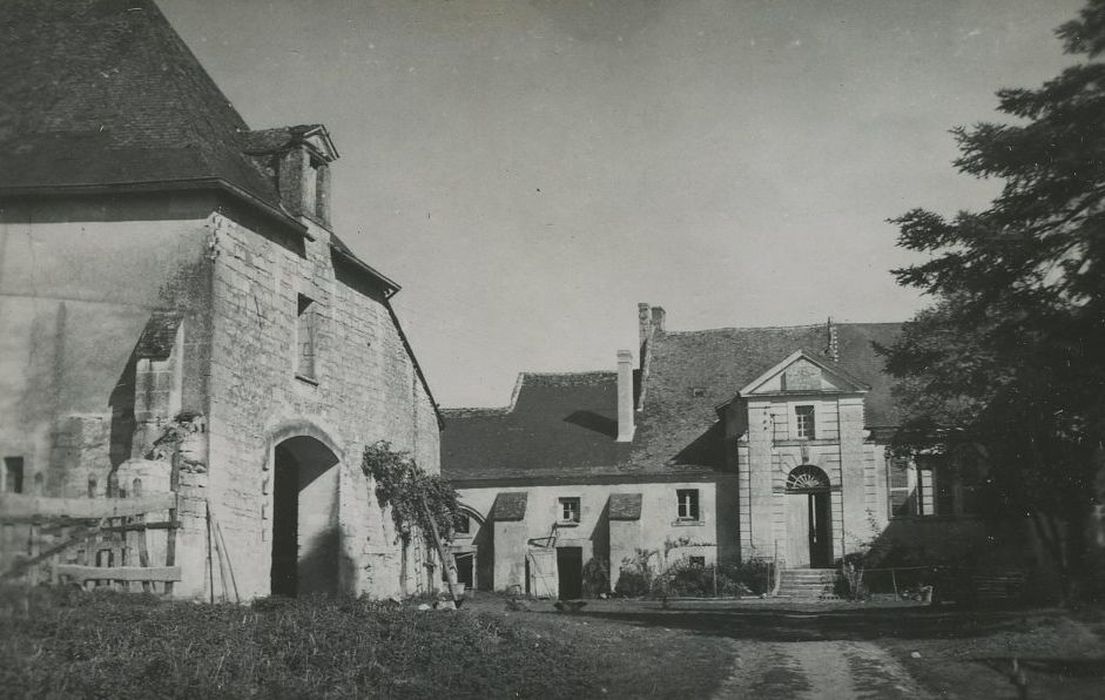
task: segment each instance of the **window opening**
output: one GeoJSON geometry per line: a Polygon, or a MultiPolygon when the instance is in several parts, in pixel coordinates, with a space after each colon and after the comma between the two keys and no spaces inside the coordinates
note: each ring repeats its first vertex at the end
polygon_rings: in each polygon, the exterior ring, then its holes
{"type": "Polygon", "coordinates": [[[2,484],[2,491],[9,493],[23,493],[24,483],[24,457],[5,457],[3,461],[4,469],[2,484]]]}
{"type": "Polygon", "coordinates": [[[699,520],[699,491],[696,489],[681,489],[677,491],[677,515],[679,520],[699,520]]]}
{"type": "Polygon", "coordinates": [[[811,405],[799,406],[795,408],[797,424],[797,437],[801,439],[815,439],[815,408],[811,405]]]}
{"type": "Polygon", "coordinates": [[[577,497],[559,498],[559,523],[579,523],[580,519],[580,499],[577,497]]]}
{"type": "Polygon", "coordinates": [[[458,513],[454,516],[453,525],[454,534],[461,535],[466,535],[470,534],[470,517],[464,513],[458,513]]]}
{"type": "Polygon", "coordinates": [[[315,379],[316,359],[317,314],[315,301],[306,296],[301,294],[298,296],[297,325],[297,342],[298,346],[296,372],[299,376],[311,379],[315,379]]]}

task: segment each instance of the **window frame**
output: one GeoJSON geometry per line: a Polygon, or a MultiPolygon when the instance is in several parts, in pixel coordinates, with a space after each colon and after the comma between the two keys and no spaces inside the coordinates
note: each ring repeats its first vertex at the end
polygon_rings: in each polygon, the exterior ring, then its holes
{"type": "Polygon", "coordinates": [[[318,383],[318,301],[300,292],[297,296],[297,305],[295,341],[295,376],[310,383],[318,383]]]}
{"type": "Polygon", "coordinates": [[[701,522],[700,489],[694,488],[676,489],[677,520],[683,522],[701,522]],[[688,497],[685,503],[684,496],[688,497]]]}
{"type": "Polygon", "coordinates": [[[558,497],[557,510],[557,524],[575,526],[581,522],[581,498],[577,496],[569,496],[565,497],[558,497]],[[569,517],[564,516],[569,515],[569,517]]]}
{"type": "Polygon", "coordinates": [[[797,439],[804,440],[815,440],[817,435],[816,424],[816,406],[812,404],[794,405],[795,425],[795,435],[797,439]]]}

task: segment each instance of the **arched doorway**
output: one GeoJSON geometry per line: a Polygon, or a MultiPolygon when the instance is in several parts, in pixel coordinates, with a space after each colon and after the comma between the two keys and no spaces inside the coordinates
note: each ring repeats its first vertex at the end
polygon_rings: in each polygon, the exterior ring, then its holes
{"type": "Polygon", "coordinates": [[[338,590],[341,543],[338,516],[338,458],[330,448],[313,437],[297,436],[284,440],[275,446],[273,458],[273,492],[271,593],[275,595],[336,594],[338,590]]]}
{"type": "Polygon", "coordinates": [[[831,495],[829,479],[823,470],[813,465],[806,464],[796,467],[788,476],[786,483],[787,541],[787,564],[793,568],[826,568],[832,566],[831,495]]]}

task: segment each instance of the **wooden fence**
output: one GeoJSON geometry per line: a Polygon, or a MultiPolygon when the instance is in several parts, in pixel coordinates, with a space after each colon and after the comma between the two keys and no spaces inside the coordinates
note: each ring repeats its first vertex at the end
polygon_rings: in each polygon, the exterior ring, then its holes
{"type": "Polygon", "coordinates": [[[0,495],[0,579],[30,583],[72,583],[85,588],[108,586],[119,590],[142,591],[171,595],[173,583],[181,580],[180,566],[175,565],[175,534],[179,526],[177,519],[177,493],[166,492],[123,498],[56,498],[6,493],[0,495]]]}

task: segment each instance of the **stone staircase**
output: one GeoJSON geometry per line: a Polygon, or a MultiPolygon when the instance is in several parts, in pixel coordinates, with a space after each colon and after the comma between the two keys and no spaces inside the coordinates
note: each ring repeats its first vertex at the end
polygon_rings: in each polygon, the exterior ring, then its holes
{"type": "Polygon", "coordinates": [[[835,569],[784,569],[781,574],[781,584],[777,596],[799,600],[812,600],[835,599],[834,590],[834,584],[837,573],[835,569]]]}

